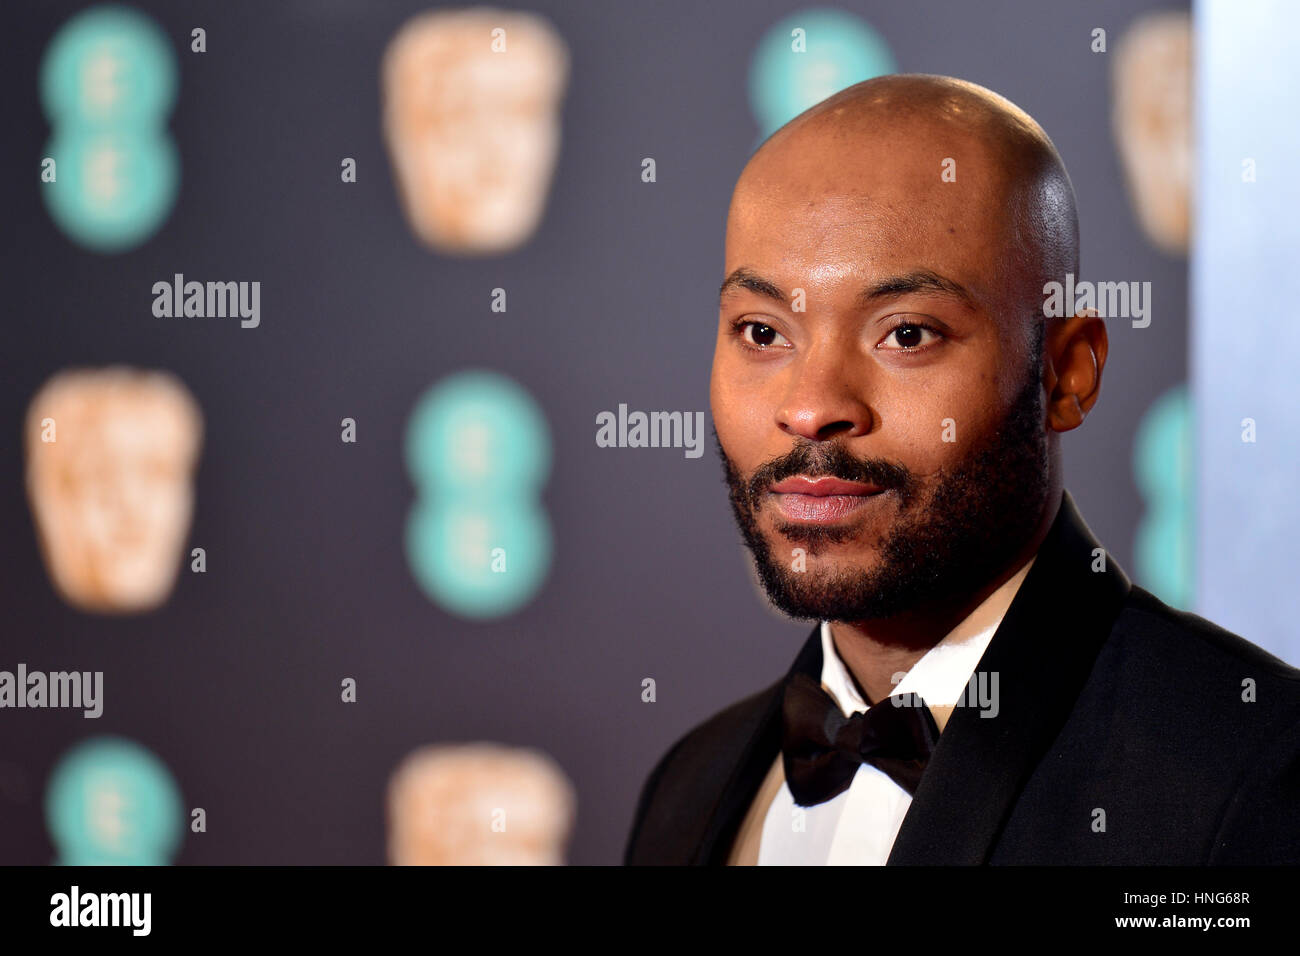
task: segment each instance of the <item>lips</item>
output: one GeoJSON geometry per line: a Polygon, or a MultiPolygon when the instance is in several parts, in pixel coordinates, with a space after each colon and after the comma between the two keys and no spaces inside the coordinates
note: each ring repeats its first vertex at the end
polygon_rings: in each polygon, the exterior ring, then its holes
{"type": "Polygon", "coordinates": [[[801,495],[818,497],[851,495],[860,496],[876,494],[883,490],[877,486],[863,483],[846,481],[830,477],[812,479],[804,477],[794,477],[775,484],[770,489],[772,493],[801,495]]]}
{"type": "Polygon", "coordinates": [[[864,508],[885,490],[875,485],[825,477],[820,478],[794,477],[773,485],[770,490],[776,497],[777,506],[787,520],[800,523],[831,524],[841,521],[864,508]]]}

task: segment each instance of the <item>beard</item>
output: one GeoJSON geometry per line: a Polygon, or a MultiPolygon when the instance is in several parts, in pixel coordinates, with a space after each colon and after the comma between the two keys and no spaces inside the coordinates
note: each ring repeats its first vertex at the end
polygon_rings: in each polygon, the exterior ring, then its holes
{"type": "MultiPolygon", "coordinates": [[[[724,467],[732,509],[770,602],[793,619],[860,621],[888,618],[907,612],[966,600],[1006,568],[1037,528],[1049,486],[1049,463],[1039,368],[1036,364],[1009,410],[985,442],[952,467],[937,472],[928,492],[905,466],[882,459],[858,459],[836,442],[814,442],[800,437],[790,454],[762,465],[748,478],[741,477],[713,432],[724,467]],[[826,476],[876,485],[897,496],[899,516],[878,546],[878,562],[870,569],[848,568],[796,571],[791,560],[774,556],[772,545],[758,526],[757,515],[769,486],[797,475],[826,476]]],[[[856,540],[863,532],[852,524],[830,527],[799,525],[777,520],[776,533],[814,558],[832,545],[856,540]]]]}

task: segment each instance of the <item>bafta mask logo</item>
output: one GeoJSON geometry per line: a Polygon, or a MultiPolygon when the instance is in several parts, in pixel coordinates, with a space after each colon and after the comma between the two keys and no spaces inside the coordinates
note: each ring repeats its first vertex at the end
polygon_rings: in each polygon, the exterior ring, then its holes
{"type": "Polygon", "coordinates": [[[389,860],[394,865],[561,865],[575,815],[574,787],[553,760],[539,752],[488,743],[423,747],[409,755],[393,774],[388,790],[389,860]]]}
{"type": "Polygon", "coordinates": [[[560,144],[559,109],[567,82],[568,52],[558,33],[538,15],[485,8],[429,12],[411,19],[401,28],[385,52],[382,69],[384,131],[402,202],[410,225],[423,242],[442,251],[464,254],[493,254],[516,248],[533,233],[542,215],[560,144]]]}
{"type": "Polygon", "coordinates": [[[1156,246],[1169,253],[1185,253],[1189,248],[1191,180],[1193,174],[1192,117],[1192,32],[1190,16],[1179,11],[1146,15],[1135,22],[1123,36],[1115,54],[1113,73],[1114,98],[1112,122],[1131,197],[1144,233],[1156,246]]]}
{"type": "Polygon", "coordinates": [[[175,581],[193,509],[192,481],[201,441],[202,421],[198,406],[184,386],[171,374],[119,368],[65,371],[51,378],[32,400],[26,420],[27,488],[44,560],[55,587],[68,602],[84,610],[105,613],[142,612],[164,602],[175,581]]]}

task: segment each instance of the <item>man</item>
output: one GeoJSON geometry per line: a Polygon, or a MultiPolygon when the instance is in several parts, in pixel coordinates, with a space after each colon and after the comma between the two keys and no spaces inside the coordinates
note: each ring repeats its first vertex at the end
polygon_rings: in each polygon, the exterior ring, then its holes
{"type": "Polygon", "coordinates": [[[1136,587],[1089,531],[1063,484],[1059,435],[1080,425],[1097,400],[1108,347],[1104,321],[1090,312],[1046,318],[1043,286],[1078,271],[1078,228],[1072,185],[1052,143],[1030,116],[994,93],[952,78],[892,74],[852,86],[809,110],[767,139],[739,176],[729,214],[711,403],[733,510],[772,603],[794,617],[821,621],[781,681],[719,713],[679,741],[654,768],[643,789],[626,854],[628,864],[1169,864],[1300,863],[1300,672],[1251,644],[1136,587]]]}

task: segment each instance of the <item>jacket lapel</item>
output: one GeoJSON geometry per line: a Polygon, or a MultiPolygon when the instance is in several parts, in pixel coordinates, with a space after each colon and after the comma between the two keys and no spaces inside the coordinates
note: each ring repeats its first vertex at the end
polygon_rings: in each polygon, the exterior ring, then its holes
{"type": "Polygon", "coordinates": [[[1066,721],[1132,585],[1123,570],[1106,554],[1104,571],[1093,572],[1094,550],[1102,548],[1080,515],[1068,491],[1063,491],[1058,513],[1030,569],[975,671],[998,674],[998,712],[994,718],[982,717],[977,707],[956,707],[937,744],[887,860],[890,865],[931,864],[985,864],[1025,782],[1066,721]]]}

